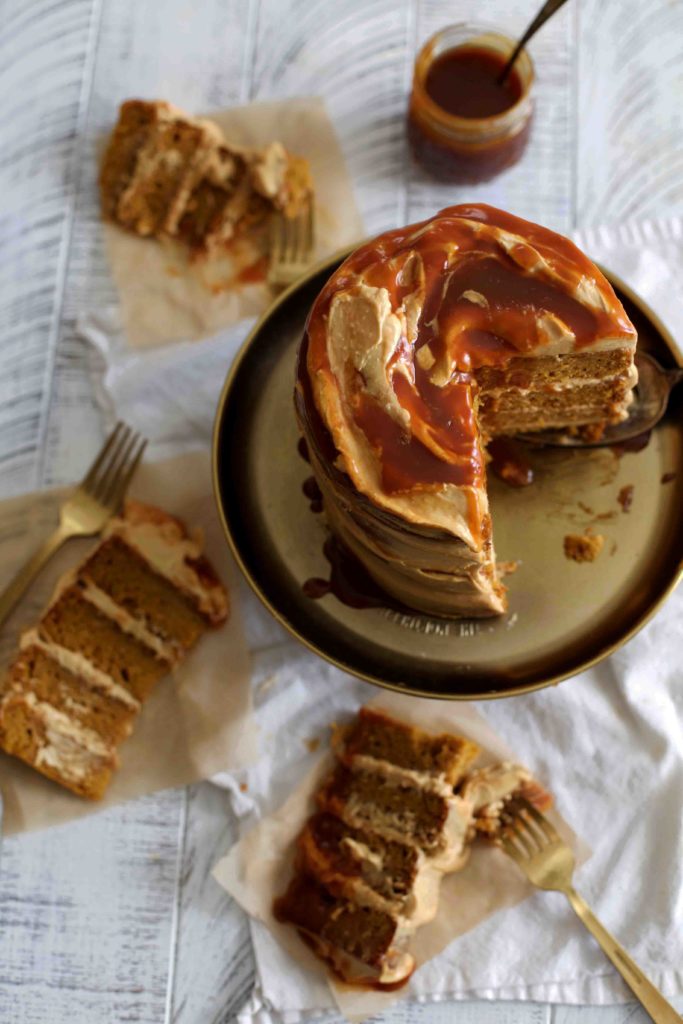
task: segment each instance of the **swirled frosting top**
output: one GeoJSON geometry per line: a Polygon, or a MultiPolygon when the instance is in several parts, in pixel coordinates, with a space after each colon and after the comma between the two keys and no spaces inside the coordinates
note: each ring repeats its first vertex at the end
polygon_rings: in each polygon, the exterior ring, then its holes
{"type": "Polygon", "coordinates": [[[516,356],[537,356],[635,345],[636,334],[610,284],[595,266],[568,238],[486,205],[461,205],[445,209],[430,220],[384,234],[356,250],[331,277],[314,304],[307,325],[307,366],[316,406],[355,487],[375,501],[413,521],[449,529],[455,489],[483,487],[483,460],[474,408],[472,373],[482,366],[503,366],[516,356]]]}

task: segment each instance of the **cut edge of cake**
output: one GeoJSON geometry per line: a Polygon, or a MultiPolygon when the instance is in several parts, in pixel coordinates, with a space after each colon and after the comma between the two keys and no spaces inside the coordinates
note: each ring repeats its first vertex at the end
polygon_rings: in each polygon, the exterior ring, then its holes
{"type": "Polygon", "coordinates": [[[142,705],[160,679],[185,656],[204,630],[221,625],[230,613],[227,594],[208,561],[203,557],[199,540],[191,538],[182,522],[157,508],[129,500],[122,515],[111,521],[99,542],[78,567],[62,576],[40,621],[20,637],[19,649],[0,688],[0,748],[78,795],[100,800],[119,764],[117,746],[129,735],[142,705]],[[89,578],[99,555],[114,538],[138,559],[137,575],[116,574],[116,556],[100,567],[97,585],[89,578]],[[182,641],[160,626],[159,601],[170,603],[175,597],[175,622],[180,622],[184,607],[192,626],[182,641]],[[157,607],[145,607],[145,581],[157,607]],[[200,616],[204,629],[196,629],[196,616],[200,616]]]}
{"type": "Polygon", "coordinates": [[[507,611],[505,588],[497,571],[488,501],[485,446],[493,437],[549,429],[596,429],[626,417],[638,374],[634,361],[637,334],[607,278],[573,243],[554,232],[482,204],[465,204],[445,209],[428,220],[384,233],[361,246],[331,275],[311,309],[301,346],[295,406],[330,529],[392,601],[417,612],[449,618],[495,616],[507,611]]]}
{"type": "Polygon", "coordinates": [[[99,178],[103,218],[143,237],[176,238],[185,243],[195,257],[209,254],[274,211],[290,218],[297,216],[313,192],[308,161],[290,153],[276,140],[258,149],[230,143],[217,125],[208,119],[192,117],[166,101],[128,100],[121,105],[119,116],[104,153],[99,178]]]}
{"type": "Polygon", "coordinates": [[[362,708],[349,726],[333,727],[332,748],[336,764],[315,793],[316,808],[297,838],[293,877],[285,893],[273,903],[276,920],[294,925],[304,939],[344,982],[390,990],[405,983],[416,966],[415,955],[406,947],[418,928],[436,917],[442,878],[465,865],[475,837],[495,842],[500,833],[502,812],[513,795],[524,795],[542,810],[547,810],[553,800],[525,768],[506,762],[478,768],[472,766],[480,752],[477,745],[464,737],[446,733],[436,735],[371,708],[362,708]],[[419,822],[430,815],[432,828],[426,841],[419,822]],[[451,811],[459,824],[454,831],[448,826],[451,811]],[[400,822],[391,815],[402,807],[405,815],[400,822]],[[382,794],[390,794],[387,805],[382,794]]]}

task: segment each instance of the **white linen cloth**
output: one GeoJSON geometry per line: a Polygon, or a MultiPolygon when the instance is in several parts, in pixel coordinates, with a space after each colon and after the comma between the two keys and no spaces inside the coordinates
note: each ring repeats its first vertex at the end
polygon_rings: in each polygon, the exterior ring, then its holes
{"type": "MultiPolygon", "coordinates": [[[[594,848],[593,857],[577,872],[577,887],[665,995],[683,994],[683,692],[680,651],[683,645],[683,593],[679,588],[647,627],[617,653],[587,672],[556,687],[514,699],[476,704],[498,734],[555,793],[558,807],[572,828],[594,848]]],[[[413,977],[406,996],[421,1001],[480,998],[604,1004],[625,1001],[633,997],[560,895],[537,892],[522,904],[501,912],[455,942],[413,977]]],[[[339,710],[350,711],[371,699],[377,690],[334,669],[287,637],[243,585],[242,599],[255,668],[254,691],[257,719],[262,730],[260,761],[244,773],[215,780],[230,787],[244,829],[282,804],[312,765],[310,748],[339,710]]],[[[106,418],[122,417],[151,438],[157,456],[208,443],[215,404],[227,367],[250,324],[201,344],[172,346],[142,355],[128,351],[111,314],[83,319],[80,331],[96,348],[93,369],[106,418]]],[[[596,229],[579,233],[575,239],[592,257],[617,273],[650,303],[676,337],[683,339],[683,222],[679,219],[596,229]]],[[[301,1016],[333,1006],[324,978],[292,969],[264,926],[251,921],[258,982],[243,1019],[298,1021],[301,1016]]]]}

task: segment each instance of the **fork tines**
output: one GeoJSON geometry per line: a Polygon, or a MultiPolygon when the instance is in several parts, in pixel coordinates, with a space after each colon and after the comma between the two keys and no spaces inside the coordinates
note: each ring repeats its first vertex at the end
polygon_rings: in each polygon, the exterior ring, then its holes
{"type": "Polygon", "coordinates": [[[525,797],[515,796],[506,804],[501,816],[502,828],[500,842],[511,857],[517,858],[521,855],[531,856],[554,843],[562,842],[560,835],[552,824],[525,797]]]}
{"type": "Polygon", "coordinates": [[[270,231],[270,264],[269,279],[271,283],[278,284],[290,283],[305,272],[313,256],[315,241],[315,208],[313,195],[309,195],[299,215],[292,218],[280,213],[276,214],[271,218],[270,231]]]}
{"type": "Polygon", "coordinates": [[[107,507],[115,509],[119,507],[125,495],[131,480],[143,455],[147,442],[141,435],[122,422],[118,422],[115,428],[85,476],[80,486],[90,497],[107,507]]]}

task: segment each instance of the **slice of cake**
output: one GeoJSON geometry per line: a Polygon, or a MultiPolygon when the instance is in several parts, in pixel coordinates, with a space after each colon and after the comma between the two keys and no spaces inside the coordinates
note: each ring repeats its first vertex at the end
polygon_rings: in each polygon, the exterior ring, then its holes
{"type": "Polygon", "coordinates": [[[299,839],[300,864],[304,872],[315,877],[334,894],[352,900],[360,897],[365,904],[390,913],[406,914],[416,918],[414,883],[423,861],[419,847],[391,839],[362,827],[354,828],[331,812],[318,812],[308,821],[299,839]]]}
{"type": "Polygon", "coordinates": [[[237,234],[264,221],[273,210],[295,218],[312,191],[307,161],[290,154],[276,141],[258,150],[231,144],[211,120],[193,118],[169,103],[129,100],[121,106],[118,121],[107,146],[100,173],[101,206],[104,218],[142,236],[178,238],[186,243],[194,255],[206,254],[227,243],[237,234]]]}
{"type": "Polygon", "coordinates": [[[349,984],[370,985],[389,990],[405,983],[415,968],[415,959],[403,947],[408,934],[399,916],[376,909],[366,904],[336,896],[310,874],[298,873],[292,881],[286,894],[276,905],[276,917],[296,926],[302,938],[323,959],[329,964],[338,976],[349,984]]]}
{"type": "Polygon", "coordinates": [[[300,349],[295,406],[331,530],[395,603],[429,614],[451,617],[497,615],[506,609],[505,592],[496,567],[486,481],[486,444],[497,435],[616,422],[626,416],[637,376],[633,360],[637,335],[614,291],[600,270],[565,237],[491,207],[473,204],[448,208],[430,220],[381,235],[354,252],[329,279],[313,306],[300,349]]]}
{"type": "Polygon", "coordinates": [[[479,749],[470,741],[451,735],[432,736],[378,712],[363,708],[350,728],[336,733],[334,744],[337,765],[317,793],[318,810],[307,823],[298,839],[295,877],[285,895],[274,906],[277,918],[294,924],[304,937],[345,981],[385,988],[404,983],[414,968],[414,959],[404,946],[419,925],[433,918],[437,909],[439,884],[444,874],[463,866],[472,817],[471,805],[454,791],[479,749]]]}
{"type": "Polygon", "coordinates": [[[390,989],[406,983],[416,964],[408,945],[417,928],[435,917],[438,909],[439,889],[444,876],[463,867],[475,837],[497,840],[505,804],[515,796],[524,796],[545,811],[553,800],[524,768],[506,763],[473,768],[480,749],[468,739],[450,734],[434,735],[365,707],[348,727],[334,731],[333,746],[336,764],[315,795],[316,808],[297,839],[294,876],[283,896],[275,901],[274,914],[279,921],[294,925],[307,943],[347,983],[390,989]]]}
{"type": "Polygon", "coordinates": [[[158,509],[129,500],[121,517],[111,520],[94,552],[61,580],[48,607],[37,625],[22,635],[20,647],[0,691],[0,748],[81,796],[101,799],[118,764],[117,746],[129,735],[142,705],[160,679],[187,654],[207,628],[221,626],[228,614],[227,594],[195,540],[179,520],[158,509]]]}

